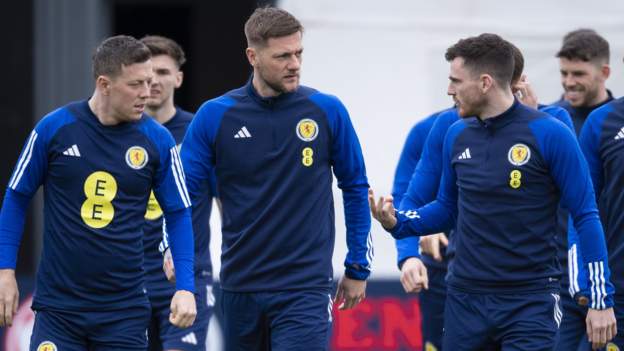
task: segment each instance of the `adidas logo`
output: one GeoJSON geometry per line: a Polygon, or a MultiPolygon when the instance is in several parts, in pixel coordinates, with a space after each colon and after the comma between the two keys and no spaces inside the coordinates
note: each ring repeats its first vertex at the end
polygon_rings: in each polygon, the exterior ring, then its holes
{"type": "Polygon", "coordinates": [[[245,126],[243,126],[234,136],[234,138],[251,138],[252,136],[249,132],[245,126]]]}
{"type": "Polygon", "coordinates": [[[461,154],[458,158],[458,160],[471,159],[471,156],[469,148],[466,148],[461,154]]]}
{"type": "Polygon", "coordinates": [[[81,155],[78,148],[76,144],[73,145],[63,152],[63,155],[78,157],[81,157],[81,155]]]}
{"type": "Polygon", "coordinates": [[[197,341],[198,342],[194,332],[192,332],[188,334],[181,339],[182,342],[194,345],[197,345],[197,341]]]}
{"type": "Polygon", "coordinates": [[[614,138],[614,140],[617,140],[624,139],[624,128],[623,126],[614,138]]]}

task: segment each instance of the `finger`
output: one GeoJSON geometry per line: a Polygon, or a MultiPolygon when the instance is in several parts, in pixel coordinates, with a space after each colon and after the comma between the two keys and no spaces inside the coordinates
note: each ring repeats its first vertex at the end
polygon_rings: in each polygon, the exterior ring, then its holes
{"type": "Polygon", "coordinates": [[[3,327],[7,325],[5,319],[6,321],[5,314],[5,306],[4,302],[0,301],[0,327],[3,327]]]}
{"type": "Polygon", "coordinates": [[[405,276],[405,274],[401,276],[400,281],[403,288],[406,293],[410,293],[411,291],[411,286],[406,274],[405,276]]]}
{"type": "Polygon", "coordinates": [[[599,328],[598,333],[599,331],[599,341],[601,346],[599,347],[604,347],[606,344],[608,340],[607,337],[607,326],[606,326],[599,328]]]}
{"type": "Polygon", "coordinates": [[[428,282],[428,274],[426,269],[427,268],[423,266],[421,272],[421,273],[423,280],[423,288],[426,290],[428,290],[429,287],[428,282]]]}
{"type": "Polygon", "coordinates": [[[6,305],[4,306],[5,310],[5,322],[7,326],[11,326],[12,324],[13,312],[14,306],[13,308],[14,302],[15,301],[10,301],[4,304],[6,305]]]}
{"type": "Polygon", "coordinates": [[[592,325],[592,320],[589,318],[587,318],[586,321],[586,332],[588,339],[589,342],[593,342],[592,325]]]}
{"type": "Polygon", "coordinates": [[[411,293],[415,292],[416,288],[417,288],[415,279],[411,273],[411,271],[407,271],[405,275],[404,276],[405,284],[407,293],[411,293]]]}
{"type": "Polygon", "coordinates": [[[440,254],[439,240],[434,239],[431,244],[432,248],[432,255],[434,259],[435,260],[439,262],[443,261],[442,260],[442,258],[440,254]]]}
{"type": "Polygon", "coordinates": [[[613,339],[614,336],[612,332],[612,325],[610,322],[605,329],[606,329],[606,338],[605,342],[607,342],[613,339]]]}
{"type": "Polygon", "coordinates": [[[343,290],[341,284],[339,284],[337,289],[336,294],[334,298],[334,303],[338,303],[342,302],[343,298],[344,291],[343,290]]]}
{"type": "Polygon", "coordinates": [[[415,270],[410,272],[410,277],[412,281],[412,292],[413,292],[417,293],[421,291],[423,287],[423,282],[422,278],[417,270],[415,270]]]}
{"type": "Polygon", "coordinates": [[[439,237],[440,239],[441,244],[445,247],[448,247],[449,242],[447,237],[444,233],[440,233],[439,237]]]}
{"type": "Polygon", "coordinates": [[[371,212],[374,218],[377,219],[375,202],[373,190],[370,187],[368,191],[368,196],[369,206],[371,210],[371,212]]]}

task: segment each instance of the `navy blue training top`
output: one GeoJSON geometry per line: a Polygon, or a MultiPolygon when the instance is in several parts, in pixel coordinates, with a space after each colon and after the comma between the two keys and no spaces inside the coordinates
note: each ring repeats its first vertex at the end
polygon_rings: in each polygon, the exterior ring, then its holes
{"type": "Polygon", "coordinates": [[[585,264],[593,267],[599,274],[589,277],[593,293],[590,307],[599,309],[612,306],[613,287],[610,283],[606,249],[588,168],[574,135],[565,125],[545,113],[530,108],[516,102],[501,115],[482,121],[476,118],[466,119],[453,124],[446,135],[443,150],[443,173],[437,199],[421,208],[397,212],[398,223],[391,232],[397,238],[413,235],[424,235],[451,228],[456,221],[456,253],[449,267],[448,284],[456,288],[476,292],[511,292],[557,290],[561,271],[557,260],[556,235],[556,213],[560,197],[564,207],[569,208],[579,235],[579,243],[585,264]]]}
{"type": "Polygon", "coordinates": [[[624,188],[624,98],[619,98],[597,109],[588,116],[580,136],[580,144],[587,160],[592,178],[607,242],[612,279],[615,286],[616,295],[620,300],[624,295],[624,243],[624,196],[622,192],[624,188]]]}
{"type": "MultiPolygon", "coordinates": [[[[411,209],[418,208],[434,200],[437,193],[442,175],[443,161],[442,152],[444,139],[449,128],[460,119],[456,109],[452,108],[444,111],[438,115],[430,131],[423,148],[422,155],[414,171],[406,193],[401,204],[396,208],[403,209],[411,209]]],[[[410,237],[395,241],[397,245],[399,263],[410,257],[418,257],[419,237],[410,237]]],[[[427,255],[422,255],[423,262],[430,266],[434,266],[440,269],[446,269],[448,262],[455,250],[455,242],[452,238],[452,230],[449,234],[449,246],[446,250],[443,262],[438,262],[427,255]]],[[[562,122],[572,130],[572,122],[568,114],[564,109],[554,106],[541,106],[539,110],[547,113],[562,122]]]]}
{"type": "MultiPolygon", "coordinates": [[[[575,235],[574,228],[569,226],[570,219],[568,211],[561,207],[558,214],[558,234],[559,260],[563,268],[568,267],[568,274],[562,275],[562,282],[561,286],[563,291],[568,290],[573,297],[578,291],[578,281],[570,284],[580,272],[579,269],[578,253],[576,252],[576,248],[568,243],[568,236],[575,235]],[[569,263],[569,258],[577,258],[574,260],[569,263]]],[[[613,100],[612,93],[607,89],[607,99],[599,104],[591,106],[574,107],[566,100],[562,99],[553,104],[553,106],[558,106],[566,110],[571,116],[574,127],[575,133],[578,137],[585,122],[591,112],[595,109],[613,100]]]]}
{"type": "Polygon", "coordinates": [[[346,109],[337,98],[301,85],[295,92],[271,98],[260,98],[249,80],[248,84],[203,104],[188,129],[181,152],[191,198],[195,199],[205,191],[201,184],[214,168],[218,192],[223,210],[222,230],[223,238],[220,279],[223,289],[233,291],[263,291],[319,287],[326,288],[332,285],[332,256],[335,238],[334,207],[332,192],[332,169],[343,194],[346,224],[348,253],[345,262],[347,276],[356,279],[366,279],[369,275],[373,252],[370,231],[370,217],[367,199],[368,184],[360,145],[346,109]]]}
{"type": "Polygon", "coordinates": [[[44,220],[43,249],[38,271],[33,305],[34,309],[89,310],[115,310],[146,303],[143,263],[143,219],[151,188],[175,229],[175,237],[191,244],[181,247],[183,251],[173,251],[179,269],[177,288],[194,291],[192,231],[190,219],[190,199],[184,184],[184,176],[175,143],[169,132],[144,114],[138,122],[129,122],[111,126],[103,126],[91,110],[86,100],[67,105],[52,112],[41,120],[30,135],[9,183],[0,221],[0,264],[2,268],[14,268],[22,227],[14,224],[24,218],[10,218],[10,213],[24,213],[23,207],[42,184],[44,189],[44,220]],[[185,225],[179,226],[181,222],[173,214],[186,213],[185,225]]]}
{"type": "MultiPolygon", "coordinates": [[[[144,238],[146,282],[148,295],[170,298],[174,291],[172,284],[167,281],[162,269],[163,259],[158,247],[163,237],[163,212],[152,191],[145,214],[144,238]]],[[[205,193],[194,201],[192,209],[195,256],[194,270],[196,275],[195,283],[200,283],[200,279],[212,281],[212,266],[209,247],[210,243],[210,218],[214,188],[214,180],[211,176],[211,184],[205,193]]],[[[162,124],[172,135],[179,150],[187,129],[193,118],[192,113],[176,108],[176,114],[169,120],[162,124]]]]}

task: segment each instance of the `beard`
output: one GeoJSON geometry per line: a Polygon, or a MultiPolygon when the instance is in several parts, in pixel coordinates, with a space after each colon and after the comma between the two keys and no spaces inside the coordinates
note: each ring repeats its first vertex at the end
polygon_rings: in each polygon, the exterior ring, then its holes
{"type": "Polygon", "coordinates": [[[289,93],[296,90],[299,84],[297,83],[294,89],[290,89],[286,87],[286,85],[282,83],[280,77],[269,77],[263,69],[258,69],[258,76],[264,83],[266,85],[278,94],[289,93]]]}

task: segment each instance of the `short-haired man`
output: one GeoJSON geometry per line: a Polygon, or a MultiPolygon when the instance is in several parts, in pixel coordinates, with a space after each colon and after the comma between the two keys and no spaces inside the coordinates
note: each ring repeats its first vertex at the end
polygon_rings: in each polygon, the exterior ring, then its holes
{"type": "Polygon", "coordinates": [[[492,33],[461,40],[447,50],[446,59],[451,63],[449,93],[455,100],[460,117],[477,116],[454,123],[446,135],[443,148],[443,174],[437,199],[421,208],[395,212],[391,197],[382,199],[376,204],[371,190],[369,196],[372,214],[395,238],[439,232],[452,226],[457,217],[457,238],[455,254],[449,268],[443,346],[449,350],[481,350],[491,347],[507,350],[551,350],[555,347],[558,325],[561,319],[558,278],[561,273],[556,262],[555,237],[555,216],[560,194],[563,202],[570,210],[579,233],[581,251],[586,263],[602,270],[597,277],[591,277],[591,285],[596,288],[588,318],[588,333],[596,346],[602,346],[615,335],[612,294],[604,240],[587,168],[573,134],[563,124],[544,113],[525,106],[514,100],[510,85],[513,68],[513,51],[502,38],[492,33]]]}
{"type": "Polygon", "coordinates": [[[360,145],[347,111],[338,98],[299,84],[302,54],[302,25],[293,15],[279,8],[258,8],[244,25],[248,44],[246,54],[254,74],[246,85],[203,104],[190,125],[181,150],[182,161],[187,174],[187,182],[192,200],[204,192],[201,184],[216,169],[217,187],[223,208],[223,243],[221,272],[223,324],[226,350],[325,350],[328,346],[332,305],[330,293],[333,282],[332,257],[335,236],[332,188],[332,170],[343,193],[347,234],[348,253],[345,262],[345,275],[338,285],[336,296],[342,308],[352,308],[363,299],[372,261],[372,245],[367,199],[368,184],[360,145]]]}
{"type": "MultiPolygon", "coordinates": [[[[563,99],[555,104],[567,110],[571,115],[577,136],[589,114],[595,109],[613,100],[612,94],[606,87],[606,81],[610,74],[610,54],[609,43],[593,29],[583,28],[569,32],[565,36],[560,49],[555,56],[559,59],[561,81],[564,91],[563,99]]],[[[574,281],[581,264],[575,258],[575,245],[568,245],[568,212],[563,209],[559,212],[558,233],[559,260],[568,273],[563,275],[561,286],[561,300],[564,313],[561,325],[557,351],[577,350],[580,344],[582,349],[588,350],[590,346],[585,337],[585,321],[587,309],[585,296],[587,292],[580,291],[579,283],[574,281]]],[[[618,275],[612,275],[613,280],[619,279],[618,275]]]]}
{"type": "Polygon", "coordinates": [[[183,182],[184,176],[173,138],[165,129],[143,114],[149,94],[152,67],[150,51],[140,41],[128,36],[115,36],[102,42],[93,56],[95,91],[89,100],[71,103],[52,112],[41,120],[30,135],[8,185],[0,218],[0,288],[2,315],[0,326],[10,325],[18,297],[14,269],[28,202],[42,184],[44,189],[44,242],[32,308],[37,311],[30,346],[30,350],[144,350],[147,345],[146,334],[150,312],[145,286],[143,266],[143,218],[152,186],[169,224],[174,258],[179,269],[176,290],[171,302],[170,322],[182,328],[192,324],[195,316],[192,233],[189,198],[183,182]]]}
{"type": "MultiPolygon", "coordinates": [[[[398,256],[398,264],[401,270],[401,282],[406,292],[420,292],[419,297],[422,318],[423,350],[442,350],[444,305],[446,298],[446,278],[448,263],[454,252],[454,237],[451,232],[441,233],[418,237],[408,237],[396,241],[398,256]]],[[[434,200],[438,190],[442,173],[442,150],[444,137],[451,125],[461,119],[455,107],[438,113],[417,124],[412,130],[401,155],[393,186],[393,200],[396,208],[417,208],[434,200]],[[424,141],[422,137],[418,140],[417,135],[422,135],[425,128],[429,132],[424,141]],[[409,183],[400,180],[407,178],[409,183]],[[411,164],[412,168],[407,167],[411,164]]],[[[524,58],[521,51],[513,44],[509,43],[513,51],[514,65],[511,84],[512,90],[520,102],[534,108],[538,107],[537,99],[523,73],[524,67],[524,58]]],[[[549,114],[558,119],[572,130],[573,126],[569,115],[564,109],[554,106],[539,106],[540,110],[549,114]]]]}
{"type": "Polygon", "coordinates": [[[618,324],[618,334],[606,350],[624,350],[624,235],[624,197],[621,190],[624,183],[624,98],[620,98],[606,104],[595,110],[589,115],[582,129],[579,141],[588,163],[605,232],[615,291],[615,313],[618,324]]]}
{"type": "MultiPolygon", "coordinates": [[[[195,287],[197,307],[197,317],[192,327],[183,329],[174,326],[169,320],[170,309],[169,302],[175,291],[174,286],[168,282],[162,269],[163,260],[159,250],[159,244],[163,236],[163,223],[162,210],[152,192],[145,215],[144,239],[146,286],[152,309],[152,314],[148,336],[150,350],[167,350],[202,351],[206,349],[206,336],[214,302],[212,294],[212,267],[209,250],[210,232],[209,221],[214,191],[209,189],[204,195],[193,202],[192,216],[194,220],[193,231],[195,235],[194,252],[195,287]]],[[[163,126],[171,133],[178,148],[194,115],[174,105],[174,91],[181,86],[183,79],[182,65],[187,61],[182,47],[172,39],[160,36],[152,35],[142,38],[141,42],[147,46],[152,55],[153,75],[150,88],[150,95],[146,102],[146,113],[163,126]]]]}

